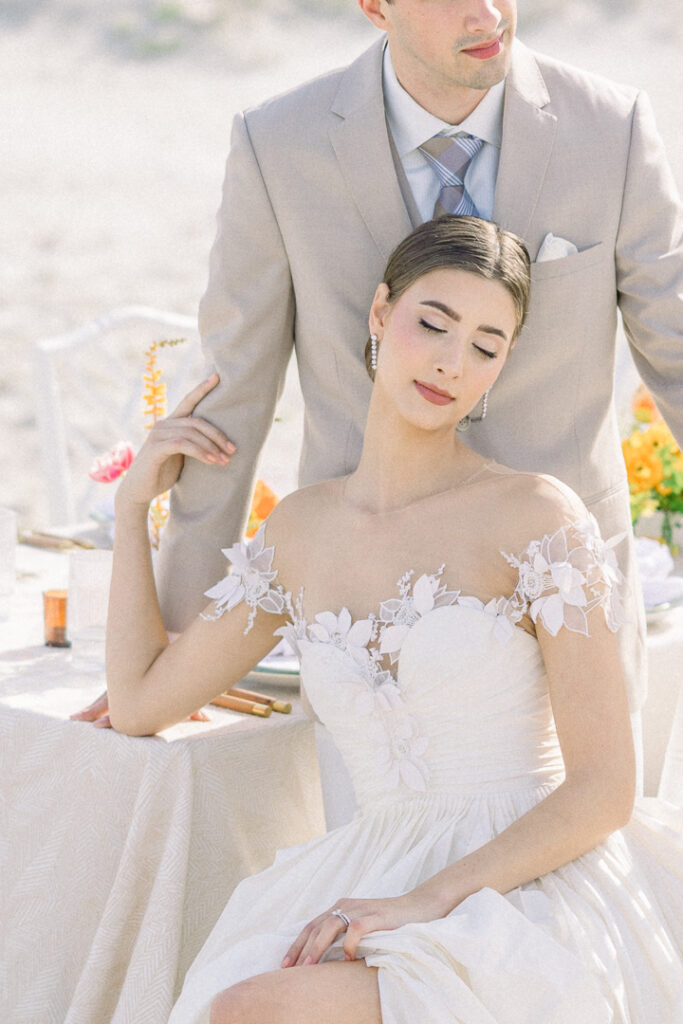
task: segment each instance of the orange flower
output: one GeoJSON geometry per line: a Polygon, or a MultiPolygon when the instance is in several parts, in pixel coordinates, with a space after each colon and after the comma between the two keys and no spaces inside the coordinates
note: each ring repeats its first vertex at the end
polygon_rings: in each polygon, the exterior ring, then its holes
{"type": "Polygon", "coordinates": [[[259,479],[256,484],[251,506],[246,534],[248,538],[253,537],[262,523],[268,516],[275,506],[278,504],[279,500],[273,491],[265,484],[263,480],[259,479]]]}
{"type": "Polygon", "coordinates": [[[634,394],[632,402],[632,411],[637,421],[652,423],[661,421],[662,418],[657,407],[649,393],[642,383],[634,394]]]}

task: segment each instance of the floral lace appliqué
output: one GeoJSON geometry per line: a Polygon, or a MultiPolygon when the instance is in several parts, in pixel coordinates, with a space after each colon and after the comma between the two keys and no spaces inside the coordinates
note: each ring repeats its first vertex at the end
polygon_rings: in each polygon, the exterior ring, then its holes
{"type": "Polygon", "coordinates": [[[620,594],[624,578],[618,567],[613,549],[627,534],[622,533],[606,541],[602,540],[597,522],[593,516],[562,527],[538,541],[532,541],[520,558],[503,553],[509,564],[518,569],[519,578],[514,592],[501,609],[512,622],[518,622],[527,612],[535,624],[539,621],[553,637],[563,627],[589,637],[588,616],[595,607],[602,607],[608,628],[614,632],[626,621],[620,594]]]}
{"type": "Polygon", "coordinates": [[[273,585],[278,573],[272,569],[274,547],[265,547],[265,531],[262,525],[251,542],[238,542],[228,549],[221,550],[232,566],[232,571],[209,590],[205,592],[205,596],[216,601],[216,606],[213,614],[201,613],[201,618],[213,622],[242,602],[246,603],[250,610],[247,626],[244,631],[245,635],[251,630],[258,608],[271,613],[280,614],[291,609],[291,597],[280,584],[273,585]]]}
{"type": "Polygon", "coordinates": [[[400,597],[383,602],[380,607],[379,651],[380,655],[389,655],[392,666],[398,660],[403,642],[410,630],[420,618],[435,608],[455,603],[459,596],[460,591],[448,591],[440,581],[445,567],[443,564],[436,574],[422,574],[411,588],[410,581],[413,575],[412,571],[406,573],[398,582],[400,597]]]}
{"type": "Polygon", "coordinates": [[[384,742],[379,742],[375,758],[375,763],[379,774],[383,776],[387,788],[394,789],[402,783],[410,789],[417,791],[425,791],[430,777],[430,769],[422,756],[428,748],[428,738],[420,734],[415,718],[404,716],[386,730],[384,742]]]}

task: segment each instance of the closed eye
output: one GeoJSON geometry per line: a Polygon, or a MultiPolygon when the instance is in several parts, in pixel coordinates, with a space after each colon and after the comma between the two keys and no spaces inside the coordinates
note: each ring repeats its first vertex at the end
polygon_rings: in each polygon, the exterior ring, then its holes
{"type": "Polygon", "coordinates": [[[497,352],[491,351],[484,348],[474,343],[474,348],[478,350],[481,354],[490,359],[497,358],[497,352]]]}
{"type": "Polygon", "coordinates": [[[447,330],[441,329],[421,318],[419,322],[422,327],[429,331],[440,333],[447,333],[447,330]]]}

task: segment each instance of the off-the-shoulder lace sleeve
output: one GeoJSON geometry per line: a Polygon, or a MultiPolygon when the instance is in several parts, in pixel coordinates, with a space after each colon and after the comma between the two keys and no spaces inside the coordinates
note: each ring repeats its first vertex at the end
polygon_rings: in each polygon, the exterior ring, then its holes
{"type": "Polygon", "coordinates": [[[205,596],[216,601],[214,613],[201,613],[201,617],[207,621],[216,621],[225,613],[243,602],[250,608],[247,626],[244,631],[245,635],[251,630],[258,608],[270,613],[280,615],[287,611],[290,604],[290,595],[285,592],[281,584],[275,582],[278,574],[272,567],[275,547],[265,547],[265,522],[250,542],[240,541],[222,552],[231,564],[231,570],[221,581],[205,592],[205,596]]]}
{"type": "Polygon", "coordinates": [[[563,527],[530,544],[520,557],[502,553],[509,563],[518,570],[518,584],[506,604],[505,612],[510,619],[517,622],[527,613],[534,623],[539,622],[554,637],[563,626],[572,631],[589,636],[588,617],[596,607],[602,608],[608,628],[614,632],[626,621],[620,591],[624,583],[613,549],[627,534],[622,533],[606,541],[602,540],[597,522],[593,515],[563,527]]]}

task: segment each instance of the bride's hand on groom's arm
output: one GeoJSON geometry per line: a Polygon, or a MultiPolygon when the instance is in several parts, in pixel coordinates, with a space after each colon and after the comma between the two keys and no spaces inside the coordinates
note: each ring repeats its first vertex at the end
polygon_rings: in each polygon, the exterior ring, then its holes
{"type": "Polygon", "coordinates": [[[171,489],[179,477],[186,456],[208,464],[227,466],[236,447],[217,427],[193,414],[195,407],[219,382],[218,374],[214,373],[187,394],[169,416],[158,421],[148,433],[144,444],[133,461],[118,489],[116,497],[117,508],[121,503],[146,507],[158,495],[171,489]]]}
{"type": "Polygon", "coordinates": [[[282,968],[316,964],[337,938],[344,932],[343,948],[347,960],[355,960],[358,946],[365,935],[376,931],[393,930],[406,924],[432,921],[441,915],[441,910],[417,892],[410,892],[401,896],[376,899],[341,899],[305,927],[288,950],[281,964],[282,968]],[[333,913],[337,908],[351,921],[347,929],[344,921],[333,913]]]}

